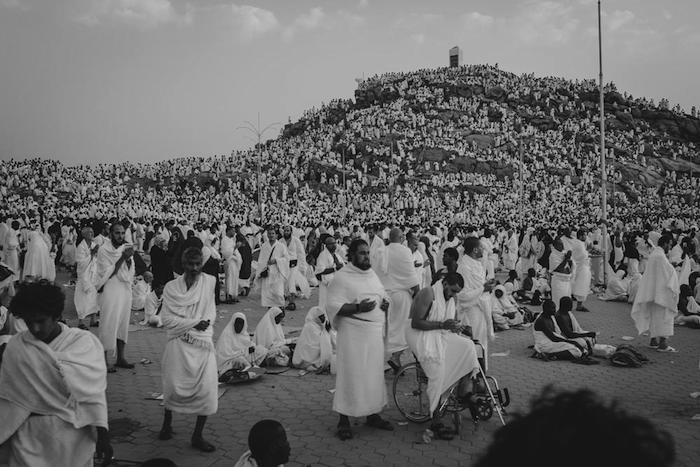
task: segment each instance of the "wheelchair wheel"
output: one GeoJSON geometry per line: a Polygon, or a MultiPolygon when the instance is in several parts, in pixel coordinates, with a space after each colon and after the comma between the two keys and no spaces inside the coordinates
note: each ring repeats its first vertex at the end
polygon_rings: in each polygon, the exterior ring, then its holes
{"type": "Polygon", "coordinates": [[[478,414],[479,420],[487,420],[491,418],[493,414],[493,408],[492,404],[489,400],[484,398],[480,398],[476,403],[476,410],[478,414]]]}
{"type": "Polygon", "coordinates": [[[418,363],[414,362],[402,366],[394,377],[393,388],[393,398],[399,412],[408,420],[417,423],[423,423],[431,419],[430,409],[430,405],[427,393],[428,378],[427,377],[418,363]]]}

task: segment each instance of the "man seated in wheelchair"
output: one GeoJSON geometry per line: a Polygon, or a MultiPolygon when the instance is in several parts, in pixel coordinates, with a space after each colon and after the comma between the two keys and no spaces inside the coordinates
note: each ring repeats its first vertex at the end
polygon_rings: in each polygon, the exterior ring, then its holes
{"type": "Polygon", "coordinates": [[[427,393],[433,420],[431,428],[439,439],[451,439],[456,432],[444,426],[441,422],[438,408],[441,396],[458,381],[457,396],[468,400],[473,384],[471,378],[479,373],[479,365],[476,347],[473,341],[463,333],[466,328],[456,319],[456,313],[454,296],[464,287],[464,279],[459,273],[451,272],[431,287],[426,287],[418,292],[413,302],[410,314],[411,324],[406,330],[406,337],[410,348],[417,358],[428,379],[427,393]]]}

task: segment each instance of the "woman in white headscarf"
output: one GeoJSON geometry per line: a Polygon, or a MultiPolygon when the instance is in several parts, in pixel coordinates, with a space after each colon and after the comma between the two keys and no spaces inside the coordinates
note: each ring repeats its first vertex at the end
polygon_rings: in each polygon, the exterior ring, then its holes
{"type": "Polygon", "coordinates": [[[335,356],[333,354],[332,341],[330,333],[330,324],[325,313],[320,307],[316,306],[311,308],[308,312],[305,319],[305,323],[295,349],[292,362],[292,366],[310,371],[320,371],[334,367],[335,356]]]}
{"type": "Polygon", "coordinates": [[[254,340],[256,345],[260,345],[264,347],[268,350],[265,360],[268,364],[272,364],[276,366],[288,366],[291,352],[288,346],[289,341],[285,339],[284,332],[281,323],[285,315],[283,311],[278,307],[271,307],[259,322],[256,328],[254,340]]]}
{"type": "Polygon", "coordinates": [[[510,293],[509,294],[504,286],[499,285],[495,287],[491,297],[491,303],[493,323],[496,330],[508,330],[512,326],[520,326],[523,322],[523,316],[518,309],[517,304],[510,293]]]}
{"type": "Polygon", "coordinates": [[[263,346],[255,344],[248,333],[247,317],[241,312],[235,312],[220,336],[216,344],[216,354],[218,373],[221,375],[230,369],[239,370],[243,370],[250,366],[256,366],[261,364],[267,354],[267,349],[263,346]]]}

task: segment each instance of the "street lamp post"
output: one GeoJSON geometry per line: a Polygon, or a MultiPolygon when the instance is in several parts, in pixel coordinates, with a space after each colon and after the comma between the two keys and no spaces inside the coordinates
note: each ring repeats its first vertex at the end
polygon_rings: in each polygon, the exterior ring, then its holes
{"type": "Polygon", "coordinates": [[[253,134],[257,139],[258,158],[257,171],[257,187],[258,205],[260,216],[260,221],[263,222],[264,215],[262,202],[261,177],[262,152],[261,141],[262,136],[269,130],[281,124],[277,122],[272,123],[260,130],[260,113],[258,113],[257,125],[255,125],[249,121],[244,121],[245,125],[236,128],[246,130],[253,134]]]}
{"type": "Polygon", "coordinates": [[[601,9],[601,1],[598,0],[597,4],[598,8],[599,70],[599,87],[600,127],[600,148],[601,180],[601,201],[602,241],[603,263],[603,281],[606,285],[606,264],[608,260],[607,229],[607,178],[606,165],[605,132],[604,98],[603,77],[602,46],[601,9]]]}

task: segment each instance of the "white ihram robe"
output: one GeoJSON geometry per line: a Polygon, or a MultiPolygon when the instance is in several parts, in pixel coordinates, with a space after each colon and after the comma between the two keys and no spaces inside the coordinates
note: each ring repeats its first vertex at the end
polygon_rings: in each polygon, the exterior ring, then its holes
{"type": "Polygon", "coordinates": [[[187,289],[184,275],[167,283],[163,293],[162,320],[167,333],[167,341],[162,359],[162,381],[165,407],[178,413],[206,416],[216,413],[218,406],[218,398],[217,393],[218,383],[216,357],[213,342],[213,326],[216,319],[215,296],[215,278],[201,272],[190,289],[187,289]],[[205,331],[199,331],[193,328],[202,320],[208,320],[210,324],[205,331]]]}
{"type": "Polygon", "coordinates": [[[127,342],[132,299],[132,287],[135,270],[133,257],[128,266],[125,260],[121,264],[119,270],[114,276],[110,277],[118,260],[124,251],[125,245],[114,248],[112,241],[107,241],[98,249],[96,270],[97,278],[97,289],[103,288],[98,301],[101,313],[100,317],[99,336],[105,351],[112,354],[116,352],[116,339],[127,342]]]}
{"type": "Polygon", "coordinates": [[[295,236],[291,236],[288,246],[285,239],[283,243],[287,246],[288,256],[290,262],[289,273],[285,286],[285,292],[288,294],[300,294],[304,299],[309,298],[311,292],[309,284],[305,276],[302,271],[302,266],[305,255],[305,251],[300,239],[295,236]],[[296,266],[291,266],[291,261],[297,261],[296,266]]]}
{"type": "Polygon", "coordinates": [[[304,326],[298,339],[292,361],[294,367],[306,369],[310,371],[314,371],[325,368],[335,368],[335,357],[333,353],[331,336],[324,323],[321,322],[320,316],[325,316],[325,311],[318,307],[312,307],[307,313],[304,326]]]}
{"type": "Polygon", "coordinates": [[[375,235],[371,243],[370,248],[370,263],[372,268],[378,275],[382,275],[381,268],[384,263],[384,256],[386,253],[386,246],[383,240],[379,235],[375,235]]]}
{"type": "Polygon", "coordinates": [[[484,362],[487,363],[489,340],[495,338],[491,308],[491,298],[490,293],[484,292],[484,285],[486,281],[486,274],[481,262],[465,254],[459,261],[457,271],[464,278],[464,288],[456,295],[457,317],[462,324],[471,326],[473,338],[482,345],[484,352],[484,362]]]}
{"type": "MultiPolygon", "coordinates": [[[[428,377],[428,384],[427,391],[430,404],[431,415],[437,407],[442,394],[463,377],[478,372],[479,366],[476,349],[473,341],[466,336],[442,329],[426,331],[414,329],[409,325],[406,330],[406,338],[412,351],[417,357],[423,370],[428,377]]],[[[432,286],[434,298],[426,319],[430,321],[443,321],[456,318],[456,306],[453,298],[446,302],[444,297],[442,280],[432,286]]]]}
{"type": "Polygon", "coordinates": [[[0,426],[0,444],[9,442],[10,452],[9,465],[39,467],[59,466],[92,467],[97,437],[95,427],[109,428],[106,398],[106,368],[102,346],[92,333],[60,324],[61,332],[49,345],[37,339],[27,331],[16,335],[7,345],[0,371],[0,412],[2,419],[0,426]]]}
{"type": "MultiPolygon", "coordinates": [[[[344,264],[343,259],[335,253],[331,254],[324,246],[317,259],[316,263],[315,274],[319,274],[326,269],[333,267],[334,268],[336,264],[333,258],[337,259],[340,264],[344,264]]],[[[319,307],[326,312],[327,294],[328,287],[335,277],[335,273],[322,275],[319,285],[319,307]]]]}
{"type": "Polygon", "coordinates": [[[572,255],[572,259],[575,267],[573,276],[572,289],[572,293],[578,301],[585,301],[591,289],[591,282],[592,276],[590,258],[584,242],[578,239],[570,240],[572,255]]]}
{"type": "Polygon", "coordinates": [[[56,273],[55,269],[55,265],[50,255],[50,245],[39,231],[31,231],[29,235],[27,251],[24,262],[23,269],[23,278],[29,276],[36,278],[43,278],[54,282],[56,273]]]}
{"type": "Polygon", "coordinates": [[[678,312],[677,307],[680,291],[680,287],[677,273],[667,258],[662,248],[654,247],[649,257],[644,273],[639,281],[638,290],[632,308],[631,315],[640,334],[648,330],[651,338],[674,336],[674,319],[678,312]]]}
{"type": "Polygon", "coordinates": [[[225,287],[226,295],[235,298],[238,296],[239,286],[239,278],[240,267],[242,263],[242,258],[240,253],[235,247],[235,239],[224,235],[221,241],[221,254],[225,262],[225,287]]]}
{"type": "Polygon", "coordinates": [[[92,256],[91,251],[92,244],[88,246],[84,239],[78,246],[76,254],[77,272],[77,281],[75,289],[74,300],[77,314],[79,319],[83,319],[90,315],[98,312],[98,295],[96,286],[96,274],[97,258],[92,256]]]}
{"type": "Polygon", "coordinates": [[[251,338],[248,329],[247,318],[242,312],[235,312],[221,334],[216,344],[216,356],[218,371],[220,375],[231,369],[242,370],[249,366],[260,365],[267,355],[267,349],[263,346],[255,344],[251,338]],[[235,332],[234,322],[238,319],[242,319],[244,323],[240,333],[235,332]],[[254,352],[248,352],[251,347],[255,348],[254,352]]]}
{"type": "Polygon", "coordinates": [[[337,346],[336,383],[333,404],[333,411],[348,416],[359,417],[379,413],[387,402],[387,394],[384,379],[384,351],[383,334],[385,315],[380,307],[383,299],[387,298],[383,285],[372,268],[363,271],[352,264],[348,264],[335,274],[335,278],[329,286],[326,309],[328,317],[337,332],[337,346]],[[339,311],[345,303],[359,303],[366,298],[375,302],[375,308],[369,312],[347,317],[338,316],[339,311]]]}
{"type": "Polygon", "coordinates": [[[284,288],[289,274],[289,264],[287,248],[281,241],[277,240],[272,246],[268,241],[262,245],[258,262],[258,270],[255,281],[259,286],[261,290],[261,304],[265,307],[277,307],[284,308],[285,304],[284,288]],[[267,268],[268,273],[267,277],[263,278],[259,274],[267,268]],[[269,259],[275,259],[276,263],[272,265],[268,265],[269,259]]]}
{"type": "Polygon", "coordinates": [[[549,259],[549,270],[551,274],[551,297],[558,310],[561,297],[570,297],[572,293],[572,285],[571,283],[572,273],[565,273],[555,272],[555,270],[561,263],[563,261],[566,250],[559,251],[552,247],[549,259]]]}
{"type": "Polygon", "coordinates": [[[398,243],[392,243],[387,246],[385,253],[385,263],[381,280],[389,296],[390,305],[388,310],[386,348],[387,355],[399,352],[408,348],[405,336],[406,327],[409,321],[410,310],[412,302],[411,288],[419,286],[419,280],[414,264],[413,255],[409,248],[398,243]]]}

